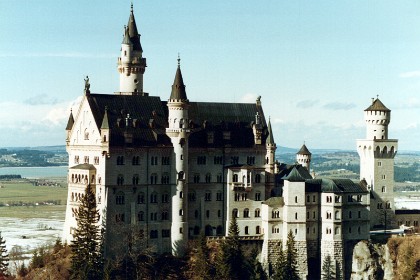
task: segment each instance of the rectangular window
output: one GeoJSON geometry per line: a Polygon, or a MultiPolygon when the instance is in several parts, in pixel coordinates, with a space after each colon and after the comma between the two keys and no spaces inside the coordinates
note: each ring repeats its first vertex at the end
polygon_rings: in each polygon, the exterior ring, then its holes
{"type": "Polygon", "coordinates": [[[217,192],[216,196],[216,200],[218,201],[222,201],[223,199],[222,193],[221,192],[217,192]]]}
{"type": "Polygon", "coordinates": [[[100,157],[96,156],[94,158],[94,164],[97,165],[99,164],[99,158],[100,157]]]}
{"type": "Polygon", "coordinates": [[[206,156],[198,156],[197,159],[197,165],[206,165],[206,156]]]}
{"type": "Polygon", "coordinates": [[[222,165],[223,163],[223,157],[221,156],[214,156],[214,164],[217,165],[222,165]]]}
{"type": "Polygon", "coordinates": [[[382,166],[382,162],[379,161],[378,164],[379,168],[380,167],[382,166]]]}
{"type": "Polygon", "coordinates": [[[205,195],[205,201],[211,201],[211,192],[206,192],[205,195]]]}

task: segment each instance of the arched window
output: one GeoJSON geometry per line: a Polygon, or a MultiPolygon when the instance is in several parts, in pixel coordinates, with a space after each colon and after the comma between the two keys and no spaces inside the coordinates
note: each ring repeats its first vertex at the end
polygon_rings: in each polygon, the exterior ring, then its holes
{"type": "Polygon", "coordinates": [[[232,210],[232,216],[238,218],[239,216],[238,208],[237,210],[236,208],[232,210]]]}
{"type": "Polygon", "coordinates": [[[335,211],[335,219],[338,220],[340,219],[340,212],[339,211],[335,211]]]}
{"type": "Polygon", "coordinates": [[[386,187],[384,186],[382,186],[382,191],[383,193],[386,192],[386,187]]]}
{"type": "Polygon", "coordinates": [[[260,226],[256,226],[256,234],[260,234],[261,233],[260,226]]]}
{"type": "Polygon", "coordinates": [[[150,203],[157,203],[158,202],[157,199],[157,194],[158,193],[154,192],[150,195],[150,203]]]}
{"type": "Polygon", "coordinates": [[[150,184],[154,185],[152,184],[157,184],[157,175],[158,174],[154,173],[150,175],[150,184]]]}
{"type": "Polygon", "coordinates": [[[258,208],[256,209],[255,210],[255,217],[260,217],[260,209],[258,208]]]}
{"type": "Polygon", "coordinates": [[[142,211],[138,212],[138,221],[144,221],[144,213],[145,212],[142,211]]]}
{"type": "Polygon", "coordinates": [[[243,217],[245,218],[249,218],[249,209],[247,208],[245,208],[243,212],[243,217]]]}
{"type": "Polygon", "coordinates": [[[143,192],[140,192],[137,197],[137,203],[139,204],[143,204],[145,203],[145,199],[144,199],[145,197],[143,192]]]}
{"type": "Polygon", "coordinates": [[[255,201],[261,201],[261,192],[256,192],[255,195],[255,201]]]}
{"type": "Polygon", "coordinates": [[[245,226],[244,230],[246,235],[250,234],[249,233],[249,227],[247,226],[245,226]]]}
{"type": "Polygon", "coordinates": [[[125,196],[124,192],[121,192],[121,191],[117,193],[116,198],[116,204],[119,205],[123,205],[125,202],[125,196]]]}
{"type": "Polygon", "coordinates": [[[238,182],[238,174],[233,174],[233,182],[238,182]]]}
{"type": "Polygon", "coordinates": [[[299,197],[295,196],[295,203],[298,203],[298,198],[299,197]]]}
{"type": "Polygon", "coordinates": [[[205,178],[205,182],[207,183],[211,183],[211,174],[209,173],[207,173],[205,178]]]}
{"type": "Polygon", "coordinates": [[[136,175],[133,175],[132,182],[133,185],[138,185],[139,183],[139,178],[138,174],[134,174],[136,175]]]}
{"type": "Polygon", "coordinates": [[[123,175],[119,174],[121,175],[118,175],[117,180],[117,185],[121,186],[122,185],[124,184],[124,179],[123,175]]]}
{"type": "Polygon", "coordinates": [[[216,230],[216,234],[218,235],[222,235],[223,233],[223,227],[220,225],[219,225],[216,230]]]}

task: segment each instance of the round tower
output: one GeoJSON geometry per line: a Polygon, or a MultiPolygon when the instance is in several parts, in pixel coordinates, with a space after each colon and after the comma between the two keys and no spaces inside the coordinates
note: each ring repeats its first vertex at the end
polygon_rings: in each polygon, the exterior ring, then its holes
{"type": "Polygon", "coordinates": [[[300,164],[308,170],[309,173],[310,171],[311,153],[308,149],[304,143],[303,145],[296,155],[296,160],[298,164],[300,164]]]}
{"type": "Polygon", "coordinates": [[[143,52],[140,41],[140,35],[138,32],[133,12],[133,5],[131,5],[131,11],[128,23],[124,31],[124,37],[121,46],[121,55],[118,59],[118,69],[120,76],[120,86],[118,94],[125,95],[143,95],[143,76],[146,66],[146,58],[141,57],[143,52]]]}
{"type": "Polygon", "coordinates": [[[180,67],[180,60],[178,57],[178,66],[170,98],[167,103],[168,109],[168,118],[169,126],[166,130],[166,134],[170,137],[173,147],[175,163],[175,170],[176,176],[172,191],[172,221],[171,232],[172,254],[176,256],[184,256],[188,238],[188,224],[187,220],[188,206],[187,202],[188,192],[188,139],[190,132],[188,125],[188,113],[189,101],[187,97],[180,67]]]}
{"type": "Polygon", "coordinates": [[[366,181],[367,189],[371,191],[370,208],[370,219],[371,229],[390,228],[394,226],[392,220],[395,213],[394,196],[394,158],[398,149],[398,139],[388,139],[388,127],[391,117],[391,112],[378,98],[372,99],[372,103],[368,108],[364,110],[364,117],[366,124],[366,138],[357,140],[357,149],[360,159],[360,180],[366,181]]]}
{"type": "Polygon", "coordinates": [[[376,101],[373,97],[372,99],[372,103],[364,112],[364,117],[366,124],[366,139],[372,140],[375,139],[388,139],[388,126],[390,122],[391,112],[377,97],[376,101]]]}

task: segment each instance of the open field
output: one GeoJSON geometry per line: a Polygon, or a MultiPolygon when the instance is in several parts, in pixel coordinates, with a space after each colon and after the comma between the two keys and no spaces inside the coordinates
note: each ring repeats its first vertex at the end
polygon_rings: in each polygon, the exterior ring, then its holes
{"type": "MultiPolygon", "coordinates": [[[[24,180],[2,181],[0,183],[0,206],[9,205],[45,204],[47,203],[52,204],[50,203],[65,205],[67,196],[67,187],[49,186],[36,186],[29,181],[22,179],[24,180]]],[[[2,208],[2,213],[4,210],[2,208]]]]}

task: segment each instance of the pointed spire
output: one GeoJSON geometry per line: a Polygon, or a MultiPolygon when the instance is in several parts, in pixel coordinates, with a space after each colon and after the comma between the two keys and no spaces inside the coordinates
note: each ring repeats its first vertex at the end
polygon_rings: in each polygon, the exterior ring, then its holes
{"type": "Polygon", "coordinates": [[[108,108],[106,105],[104,115],[101,127],[101,129],[109,129],[108,113],[108,108]]]}
{"type": "Polygon", "coordinates": [[[124,35],[123,39],[122,44],[130,45],[133,43],[130,40],[129,34],[127,26],[124,26],[124,35]]]}
{"type": "Polygon", "coordinates": [[[364,111],[382,111],[389,112],[390,110],[380,101],[378,97],[379,96],[378,94],[376,99],[372,98],[372,104],[364,111]]]}
{"type": "Polygon", "coordinates": [[[268,129],[268,133],[269,133],[266,144],[273,144],[271,145],[275,144],[272,130],[271,123],[271,119],[269,116],[268,129]]]}
{"type": "Polygon", "coordinates": [[[133,50],[142,52],[143,51],[142,48],[140,41],[140,36],[138,32],[134,15],[133,8],[133,3],[131,3],[131,10],[129,20],[127,25],[128,35],[132,44],[133,44],[133,50]]]}
{"type": "Polygon", "coordinates": [[[297,153],[297,154],[302,155],[311,155],[311,153],[306,146],[305,143],[304,143],[301,148],[297,153]]]}
{"type": "Polygon", "coordinates": [[[74,120],[72,112],[72,108],[70,114],[66,128],[66,130],[71,130],[74,124],[74,120]]]}
{"type": "Polygon", "coordinates": [[[188,100],[187,97],[184,84],[182,75],[180,67],[180,58],[178,54],[178,66],[175,77],[174,82],[172,86],[171,97],[170,95],[170,100],[182,100],[186,101],[188,100]]]}

